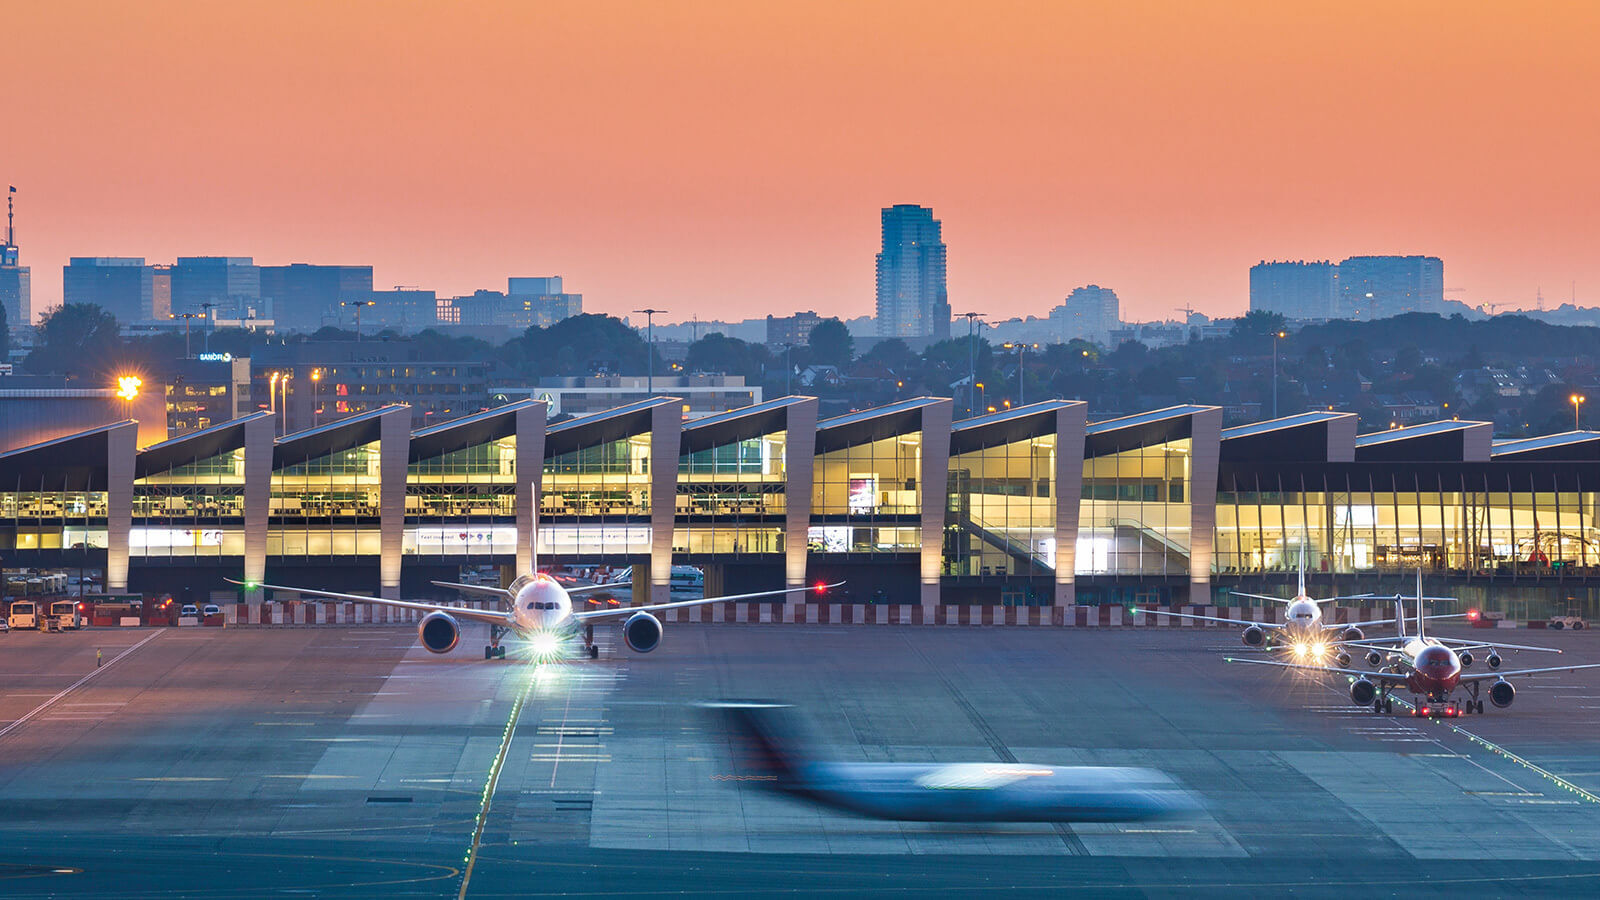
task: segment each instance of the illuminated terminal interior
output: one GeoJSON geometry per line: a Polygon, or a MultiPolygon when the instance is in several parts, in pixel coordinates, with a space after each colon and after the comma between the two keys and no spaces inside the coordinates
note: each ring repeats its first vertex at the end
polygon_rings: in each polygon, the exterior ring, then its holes
{"type": "Polygon", "coordinates": [[[1083,403],[1057,400],[955,422],[950,400],[924,397],[820,420],[815,398],[791,397],[685,422],[673,397],[547,424],[543,404],[526,400],[413,432],[406,407],[389,406],[292,434],[275,436],[271,414],[253,414],[139,448],[135,423],[119,422],[0,453],[0,541],[7,584],[74,570],[81,590],[169,591],[175,582],[197,597],[238,597],[223,578],[315,579],[325,587],[392,594],[432,591],[430,580],[507,579],[532,561],[534,521],[541,563],[609,565],[649,596],[666,598],[678,571],[691,566],[719,593],[844,580],[838,594],[793,601],[1044,606],[1145,602],[1239,605],[1229,591],[1279,592],[1303,560],[1315,587],[1330,592],[1394,592],[1419,570],[1440,590],[1494,604],[1497,597],[1593,612],[1600,579],[1600,434],[1584,432],[1496,443],[1487,424],[1450,421],[1359,436],[1352,413],[1310,413],[1223,430],[1217,407],[1183,406],[1091,421],[1083,403]]]}

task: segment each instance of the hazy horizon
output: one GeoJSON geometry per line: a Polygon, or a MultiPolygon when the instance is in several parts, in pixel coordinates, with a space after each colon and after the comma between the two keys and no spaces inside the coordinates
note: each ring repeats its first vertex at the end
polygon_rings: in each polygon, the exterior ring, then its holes
{"type": "Polygon", "coordinates": [[[668,319],[735,319],[804,309],[848,319],[871,313],[879,208],[901,202],[931,206],[945,225],[951,305],[1001,318],[1043,314],[1079,285],[1115,288],[1129,319],[1168,319],[1186,304],[1213,316],[1244,312],[1250,265],[1264,259],[1333,259],[1366,254],[1427,254],[1444,258],[1449,300],[1531,306],[1538,288],[1552,307],[1600,286],[1593,174],[1600,129],[1583,88],[1600,82],[1600,63],[1587,47],[1600,7],[1579,3],[1483,9],[1453,5],[1231,4],[1225,9],[1155,3],[958,5],[898,4],[669,4],[149,3],[125,6],[63,1],[8,10],[10,105],[0,180],[18,186],[18,241],[32,273],[35,312],[60,302],[60,268],[70,256],[251,255],[260,263],[372,264],[377,288],[414,284],[450,296],[503,287],[507,275],[561,275],[594,313],[664,306],[668,319]]]}

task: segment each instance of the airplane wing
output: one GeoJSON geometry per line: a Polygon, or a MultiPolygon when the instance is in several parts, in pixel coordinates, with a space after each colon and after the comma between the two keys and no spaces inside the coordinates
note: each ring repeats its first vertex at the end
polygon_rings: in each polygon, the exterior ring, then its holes
{"type": "Polygon", "coordinates": [[[1195,620],[1245,626],[1256,626],[1266,629],[1283,629],[1283,625],[1278,623],[1262,622],[1254,622],[1202,615],[1176,613],[1159,610],[1150,610],[1135,608],[1131,612],[1148,616],[1165,616],[1195,620]]]}
{"type": "Polygon", "coordinates": [[[514,599],[512,593],[504,588],[439,581],[430,582],[436,586],[455,590],[465,593],[492,596],[508,600],[514,599]]]}
{"type": "Polygon", "coordinates": [[[1587,669],[1600,668],[1600,664],[1583,664],[1564,666],[1510,671],[1490,671],[1479,673],[1467,674],[1463,673],[1460,679],[1463,682],[1515,677],[1587,669]]]}
{"type": "MultiPolygon", "coordinates": [[[[442,612],[465,619],[494,625],[509,626],[513,620],[506,612],[470,609],[431,603],[388,599],[363,595],[349,594],[290,586],[256,583],[249,586],[260,588],[295,592],[316,597],[429,612],[442,612]]],[[[245,585],[245,582],[225,578],[230,583],[245,585]]]]}
{"type": "Polygon", "coordinates": [[[1223,661],[1231,663],[1245,663],[1340,674],[1382,681],[1405,682],[1409,673],[1393,673],[1377,671],[1367,671],[1308,664],[1288,663],[1266,660],[1225,657],[1223,661]]]}
{"type": "Polygon", "coordinates": [[[1504,649],[1549,652],[1560,654],[1563,650],[1556,648],[1530,646],[1484,641],[1471,641],[1460,639],[1434,637],[1430,635],[1427,640],[1438,642],[1459,650],[1496,649],[1504,649]]]}
{"type": "Polygon", "coordinates": [[[571,596],[607,589],[626,588],[631,588],[631,582],[614,583],[587,585],[568,587],[563,586],[567,594],[571,596]]]}
{"type": "MultiPolygon", "coordinates": [[[[1384,625],[1394,625],[1395,618],[1384,619],[1336,624],[1325,623],[1324,627],[1330,629],[1336,628],[1340,629],[1352,627],[1366,627],[1384,625]]],[[[1426,616],[1425,619],[1430,620],[1464,618],[1468,616],[1465,612],[1458,614],[1439,614],[1426,616]]]]}
{"type": "Polygon", "coordinates": [[[1283,603],[1292,603],[1295,598],[1287,598],[1236,591],[1229,591],[1229,596],[1238,596],[1283,603]]]}
{"type": "Polygon", "coordinates": [[[580,622],[631,615],[640,612],[652,612],[719,602],[738,601],[785,595],[810,591],[824,591],[842,586],[845,582],[832,584],[816,585],[790,589],[696,599],[641,606],[620,606],[588,611],[574,611],[571,617],[580,622]]]}

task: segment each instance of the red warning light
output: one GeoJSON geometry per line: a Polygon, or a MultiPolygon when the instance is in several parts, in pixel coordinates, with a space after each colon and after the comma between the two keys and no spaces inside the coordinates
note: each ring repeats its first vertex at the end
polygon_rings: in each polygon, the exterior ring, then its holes
{"type": "Polygon", "coordinates": [[[1476,609],[1469,609],[1466,614],[1469,622],[1476,622],[1480,617],[1480,611],[1476,609]]]}
{"type": "Polygon", "coordinates": [[[818,594],[822,594],[826,592],[827,586],[824,582],[818,582],[815,587],[815,589],[818,594]]]}

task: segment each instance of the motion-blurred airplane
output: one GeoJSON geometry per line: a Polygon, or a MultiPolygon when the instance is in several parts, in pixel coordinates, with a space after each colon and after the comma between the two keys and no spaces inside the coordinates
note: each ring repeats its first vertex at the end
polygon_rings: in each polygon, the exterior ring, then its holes
{"type": "Polygon", "coordinates": [[[844,584],[819,584],[797,588],[685,600],[638,606],[600,606],[594,609],[574,610],[572,596],[607,589],[613,585],[565,587],[550,575],[539,571],[535,552],[533,574],[520,576],[507,588],[434,581],[436,586],[500,599],[505,607],[499,610],[481,610],[422,601],[407,601],[281,585],[228,581],[242,586],[296,592],[309,596],[424,611],[417,630],[424,649],[440,655],[456,648],[462,631],[458,619],[488,624],[491,642],[485,646],[485,659],[505,658],[506,649],[500,645],[501,638],[510,632],[527,641],[535,658],[555,658],[575,635],[581,632],[583,654],[596,659],[600,650],[594,642],[594,624],[599,621],[622,619],[622,636],[627,646],[636,653],[648,653],[658,646],[664,633],[661,621],[653,614],[666,610],[719,602],[744,601],[814,591],[821,593],[844,584]]]}
{"type": "Polygon", "coordinates": [[[1144,768],[1089,766],[1060,767],[1034,764],[983,762],[955,763],[888,763],[824,762],[812,758],[788,705],[766,701],[720,701],[701,705],[716,714],[729,733],[738,770],[733,779],[830,808],[872,818],[908,821],[1013,822],[1101,822],[1138,820],[1199,809],[1198,801],[1163,772],[1144,768]]]}
{"type": "MultiPolygon", "coordinates": [[[[1600,668],[1600,664],[1573,665],[1502,672],[1463,673],[1463,660],[1454,647],[1426,636],[1421,598],[1417,604],[1418,618],[1416,639],[1404,639],[1404,613],[1397,609],[1397,619],[1405,648],[1396,655],[1392,666],[1375,672],[1367,672],[1355,669],[1251,659],[1229,658],[1225,661],[1336,673],[1351,676],[1350,697],[1357,706],[1371,704],[1375,713],[1392,713],[1391,691],[1403,686],[1413,693],[1413,715],[1427,717],[1454,717],[1470,712],[1484,713],[1484,705],[1480,695],[1483,683],[1493,679],[1487,691],[1490,702],[1499,709],[1511,706],[1516,692],[1509,678],[1595,668],[1600,668]],[[1452,698],[1456,687],[1464,685],[1471,697],[1464,703],[1452,698]]],[[[1518,648],[1541,650],[1550,648],[1518,648]]]]}

